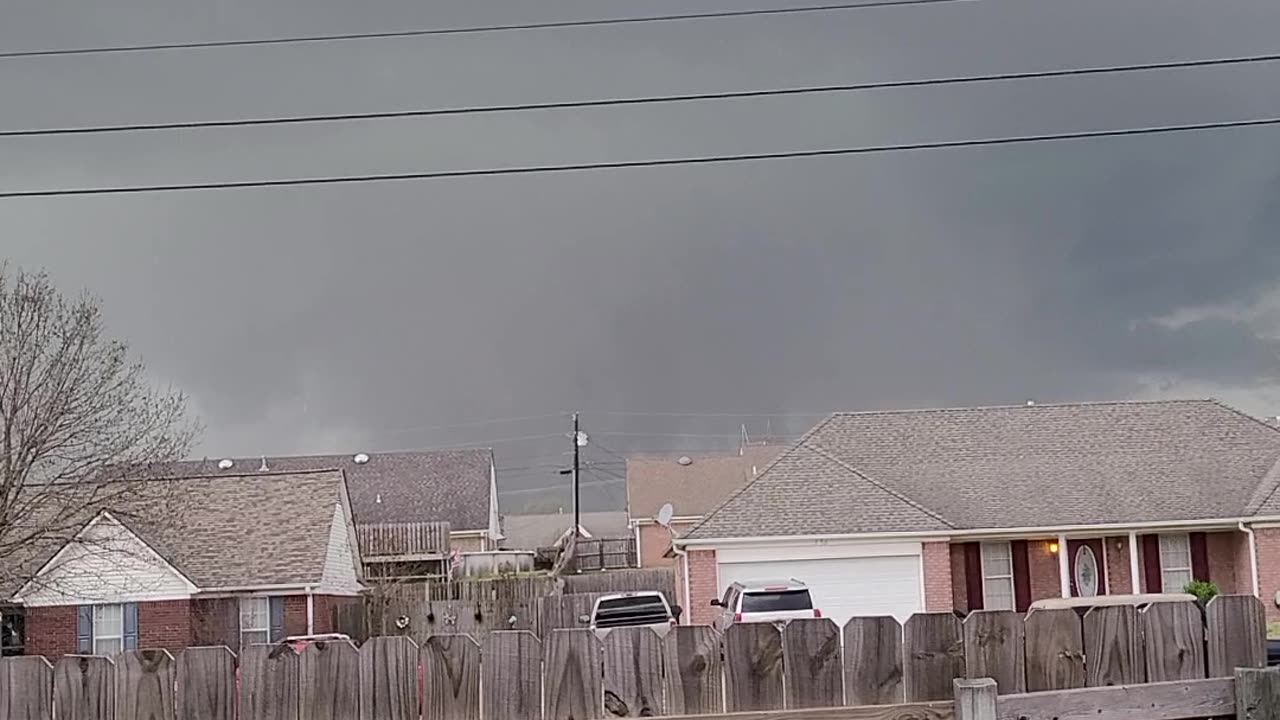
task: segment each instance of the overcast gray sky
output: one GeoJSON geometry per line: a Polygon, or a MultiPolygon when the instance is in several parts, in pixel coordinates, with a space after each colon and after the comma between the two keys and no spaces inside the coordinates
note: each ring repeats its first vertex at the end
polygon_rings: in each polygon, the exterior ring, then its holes
{"type": "MultiPolygon", "coordinates": [[[[430,447],[539,436],[494,444],[507,489],[563,482],[548,468],[567,445],[560,416],[439,430],[432,427],[581,409],[602,464],[627,451],[729,447],[744,422],[751,433],[797,434],[816,418],[759,416],[845,409],[1175,396],[1217,396],[1257,415],[1280,414],[1280,130],[1266,129],[732,165],[320,187],[0,201],[0,256],[102,297],[112,329],[143,356],[155,378],[186,390],[207,429],[197,452],[208,456],[430,447]],[[619,416],[605,412],[742,413],[740,417],[619,416]]],[[[0,60],[0,127],[15,128],[397,109],[809,85],[1241,55],[1280,51],[1280,4],[1270,0],[977,0],[949,5],[647,25],[123,55],[0,60]]],[[[1280,116],[1280,64],[1097,77],[664,106],[111,136],[0,139],[0,186],[3,190],[449,169],[801,149],[1280,116]]],[[[370,31],[807,4],[782,0],[465,2],[117,0],[7,0],[0,25],[0,50],[370,31]]]]}

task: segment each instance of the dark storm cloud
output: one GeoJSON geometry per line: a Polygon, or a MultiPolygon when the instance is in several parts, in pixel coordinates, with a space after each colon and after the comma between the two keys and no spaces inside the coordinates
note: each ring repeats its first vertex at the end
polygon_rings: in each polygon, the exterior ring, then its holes
{"type": "MultiPolygon", "coordinates": [[[[208,427],[202,452],[235,454],[433,446],[563,432],[562,417],[447,430],[435,425],[581,409],[607,450],[729,447],[743,421],[754,436],[798,434],[812,418],[665,418],[607,415],[600,410],[777,413],[856,408],[1128,397],[1147,392],[1146,377],[1242,391],[1274,385],[1276,345],[1256,319],[1212,317],[1174,325],[1159,320],[1179,310],[1250,303],[1277,285],[1280,182],[1276,130],[1258,130],[851,158],[574,175],[146,196],[0,201],[1,254],[104,296],[113,328],[144,355],[157,378],[189,390],[208,427]]],[[[5,128],[444,106],[847,82],[1273,52],[1280,7],[1266,0],[1056,3],[984,1],[952,6],[646,27],[0,63],[5,128]]],[[[1280,68],[1261,67],[668,107],[192,133],[0,141],[0,186],[13,188],[383,172],[813,148],[1206,121],[1280,114],[1273,88],[1280,68]]],[[[224,38],[614,15],[724,7],[716,3],[469,3],[438,9],[405,2],[187,5],[132,0],[92,14],[80,3],[31,2],[6,11],[0,41],[7,48],[224,38]]],[[[499,465],[523,468],[562,461],[559,436],[498,444],[499,465]]],[[[509,487],[561,483],[552,469],[530,467],[505,476],[509,487]]]]}

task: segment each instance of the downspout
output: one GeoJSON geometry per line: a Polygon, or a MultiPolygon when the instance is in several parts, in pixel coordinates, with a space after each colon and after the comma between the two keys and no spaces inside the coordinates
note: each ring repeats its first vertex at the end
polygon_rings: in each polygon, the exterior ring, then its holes
{"type": "Polygon", "coordinates": [[[315,635],[314,624],[314,597],[311,585],[305,586],[306,599],[307,621],[307,635],[315,635]]]}
{"type": "Polygon", "coordinates": [[[1258,566],[1256,537],[1253,529],[1245,525],[1242,519],[1238,524],[1238,529],[1245,533],[1248,539],[1249,554],[1252,585],[1252,592],[1255,597],[1260,597],[1260,592],[1258,574],[1258,566]]]}
{"type": "Polygon", "coordinates": [[[680,623],[683,624],[691,624],[684,619],[691,617],[689,577],[689,565],[688,552],[678,547],[674,542],[674,534],[673,536],[672,549],[676,556],[681,560],[683,580],[683,606],[684,610],[680,623]]]}
{"type": "Polygon", "coordinates": [[[636,568],[642,567],[641,533],[639,522],[634,524],[635,536],[636,558],[636,568]]]}

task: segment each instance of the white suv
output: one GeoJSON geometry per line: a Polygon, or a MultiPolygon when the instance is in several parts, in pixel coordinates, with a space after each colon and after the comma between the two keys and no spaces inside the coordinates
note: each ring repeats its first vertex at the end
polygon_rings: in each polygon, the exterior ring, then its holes
{"type": "Polygon", "coordinates": [[[798,618],[822,618],[821,611],[813,605],[809,589],[803,582],[793,578],[785,581],[734,582],[726,590],[722,599],[711,600],[711,605],[721,608],[721,614],[715,626],[723,630],[735,623],[770,622],[783,622],[798,618]]]}

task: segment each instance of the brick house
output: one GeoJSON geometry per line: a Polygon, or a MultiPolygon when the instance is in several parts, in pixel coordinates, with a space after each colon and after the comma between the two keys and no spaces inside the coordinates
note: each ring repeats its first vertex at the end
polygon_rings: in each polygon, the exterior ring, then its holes
{"type": "Polygon", "coordinates": [[[360,591],[360,559],[345,482],[341,469],[309,472],[257,472],[250,474],[154,479],[129,507],[102,508],[65,546],[48,550],[27,582],[4,593],[25,615],[25,653],[54,657],[66,654],[109,654],[133,648],[179,649],[194,645],[225,644],[236,650],[241,644],[276,641],[287,636],[334,632],[338,606],[353,602],[360,591]]]}
{"type": "Polygon", "coordinates": [[[1269,620],[1280,620],[1280,521],[1280,429],[1211,400],[1046,405],[836,414],[823,421],[676,542],[679,584],[691,623],[711,622],[720,610],[711,604],[733,581],[794,576],[808,584],[823,614],[841,621],[853,616],[890,614],[902,618],[921,610],[1023,609],[1044,598],[1181,591],[1192,579],[1213,581],[1222,592],[1256,594],[1267,602],[1269,620]]]}
{"type": "Polygon", "coordinates": [[[678,536],[696,526],[704,516],[771,462],[786,447],[778,444],[745,445],[736,453],[713,453],[670,455],[637,455],[628,457],[626,467],[628,522],[636,540],[638,567],[667,567],[675,563],[674,557],[669,551],[673,534],[678,536]],[[674,514],[669,530],[656,523],[657,512],[668,502],[673,505],[674,514]]]}

